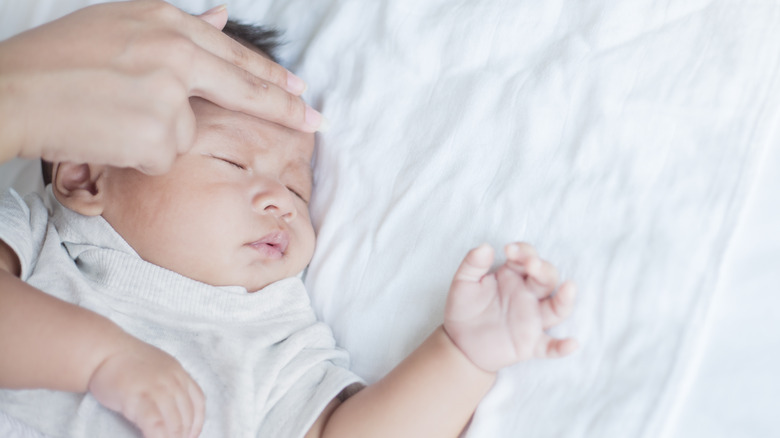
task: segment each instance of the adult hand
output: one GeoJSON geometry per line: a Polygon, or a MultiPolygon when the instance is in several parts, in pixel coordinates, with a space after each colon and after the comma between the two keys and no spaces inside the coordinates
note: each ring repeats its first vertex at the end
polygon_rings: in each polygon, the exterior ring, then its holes
{"type": "Polygon", "coordinates": [[[194,96],[202,97],[228,109],[239,111],[302,131],[313,132],[322,124],[322,116],[298,98],[306,86],[302,81],[277,64],[243,46],[221,32],[227,20],[226,8],[216,8],[196,18],[160,0],[138,0],[102,4],[88,7],[0,43],[0,162],[17,156],[60,161],[77,161],[137,168],[148,173],[160,173],[167,170],[177,154],[189,150],[194,139],[195,120],[187,98],[194,96]]]}

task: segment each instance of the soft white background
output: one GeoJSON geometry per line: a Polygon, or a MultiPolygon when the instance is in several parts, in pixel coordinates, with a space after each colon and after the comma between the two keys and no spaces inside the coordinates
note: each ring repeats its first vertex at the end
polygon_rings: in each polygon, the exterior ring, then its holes
{"type": "MultiPolygon", "coordinates": [[[[778,61],[780,57],[780,8],[774,1],[671,1],[380,0],[249,0],[227,2],[233,17],[276,25],[285,31],[284,61],[311,85],[305,97],[332,119],[332,129],[320,138],[316,166],[317,189],[312,208],[320,240],[307,279],[318,314],[332,326],[340,344],[352,353],[354,369],[371,381],[380,378],[440,323],[450,277],[466,250],[485,241],[499,247],[511,239],[529,241],[580,285],[578,308],[573,318],[554,333],[579,337],[584,349],[569,359],[551,362],[534,361],[506,369],[476,414],[469,436],[594,437],[759,437],[780,435],[775,409],[780,401],[778,316],[780,275],[778,103],[778,61]]],[[[0,1],[0,36],[5,37],[89,3],[83,0],[19,2],[0,1]]],[[[3,166],[0,178],[5,185],[22,169],[21,187],[36,185],[35,166],[3,166]]],[[[192,12],[205,10],[218,2],[185,0],[174,2],[192,12]]]]}

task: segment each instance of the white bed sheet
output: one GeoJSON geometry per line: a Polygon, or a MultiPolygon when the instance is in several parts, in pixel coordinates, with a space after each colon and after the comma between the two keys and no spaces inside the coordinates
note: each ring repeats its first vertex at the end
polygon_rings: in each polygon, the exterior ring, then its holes
{"type": "MultiPolygon", "coordinates": [[[[778,152],[780,9],[774,1],[578,1],[440,0],[412,1],[246,0],[227,2],[234,17],[276,24],[287,32],[284,60],[310,84],[306,97],[331,119],[333,128],[320,138],[316,166],[317,189],[312,207],[320,242],[306,279],[319,315],[333,327],[339,343],[352,353],[354,369],[371,381],[381,377],[439,324],[450,276],[467,249],[485,241],[498,246],[512,239],[530,241],[580,285],[579,306],[573,318],[555,333],[578,336],[584,348],[564,361],[525,363],[504,371],[475,416],[468,437],[617,437],[776,436],[780,428],[771,411],[780,401],[775,371],[780,361],[777,323],[780,240],[778,236],[778,152]]],[[[3,37],[91,2],[81,0],[18,2],[0,1],[0,31],[3,37]]],[[[175,3],[191,11],[205,10],[217,2],[181,0],[175,3]]],[[[15,178],[9,173],[19,162],[0,168],[0,184],[15,178]]]]}
{"type": "Polygon", "coordinates": [[[690,367],[690,378],[685,383],[690,385],[689,394],[678,399],[677,422],[670,421],[670,435],[677,438],[696,437],[780,437],[780,421],[777,417],[777,408],[780,404],[780,277],[780,149],[776,143],[769,148],[761,166],[761,173],[725,258],[720,282],[708,323],[701,344],[701,362],[690,367]]]}

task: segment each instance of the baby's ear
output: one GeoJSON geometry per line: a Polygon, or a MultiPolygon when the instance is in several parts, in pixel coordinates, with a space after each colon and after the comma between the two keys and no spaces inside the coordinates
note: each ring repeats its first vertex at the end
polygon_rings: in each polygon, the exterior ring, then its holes
{"type": "Polygon", "coordinates": [[[57,199],[66,207],[85,216],[96,216],[102,214],[104,206],[104,172],[107,166],[99,165],[80,164],[65,162],[54,164],[52,183],[52,189],[57,199]]]}

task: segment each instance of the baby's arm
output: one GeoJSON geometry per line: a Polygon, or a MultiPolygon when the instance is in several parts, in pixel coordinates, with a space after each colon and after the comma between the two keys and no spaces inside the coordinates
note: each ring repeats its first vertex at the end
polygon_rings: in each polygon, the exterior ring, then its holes
{"type": "Polygon", "coordinates": [[[506,366],[535,357],[542,358],[560,357],[572,352],[578,346],[573,339],[559,340],[551,338],[545,331],[569,315],[573,307],[574,286],[567,282],[558,287],[557,273],[550,264],[541,260],[529,245],[511,244],[506,247],[507,262],[495,272],[490,272],[494,251],[486,245],[470,251],[455,275],[448,298],[444,325],[438,329],[416,350],[381,381],[366,388],[343,403],[333,402],[323,414],[307,436],[436,437],[456,437],[467,424],[478,404],[493,384],[497,370],[506,366]]]}
{"type": "Polygon", "coordinates": [[[19,279],[20,267],[18,258],[8,245],[0,240],[0,353],[0,387],[16,389],[39,388],[77,392],[90,391],[97,400],[107,407],[121,413],[140,428],[146,437],[169,436],[186,437],[197,436],[203,423],[204,401],[200,388],[171,356],[127,334],[109,320],[99,315],[46,294],[19,279]]]}

